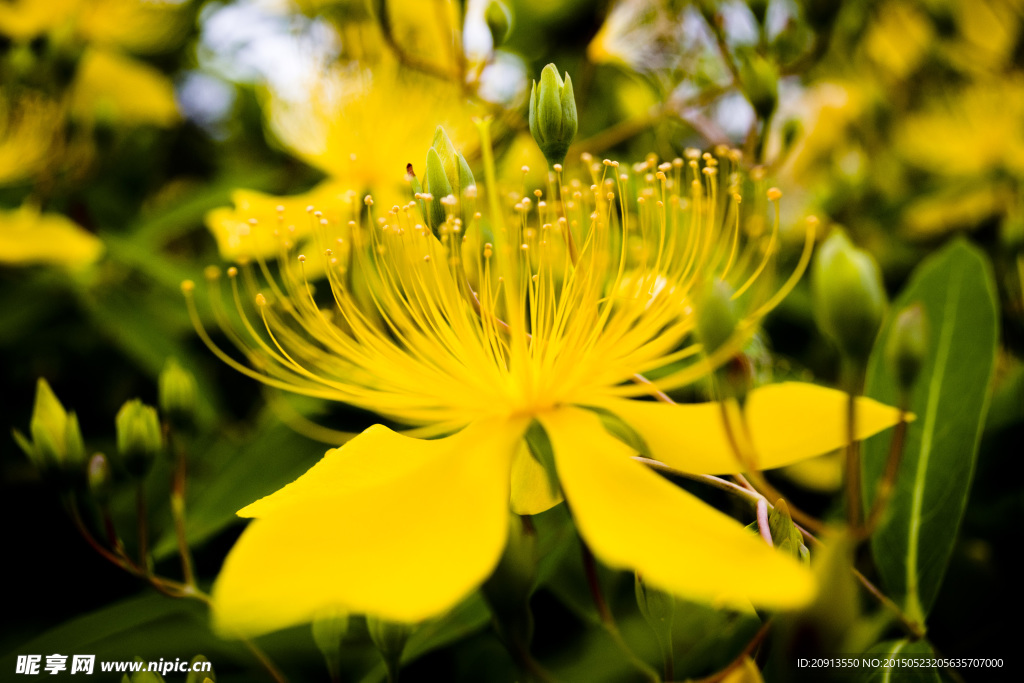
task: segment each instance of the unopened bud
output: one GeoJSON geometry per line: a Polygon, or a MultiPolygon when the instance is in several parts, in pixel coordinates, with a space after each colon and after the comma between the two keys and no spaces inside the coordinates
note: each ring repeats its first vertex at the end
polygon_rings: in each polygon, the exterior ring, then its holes
{"type": "Polygon", "coordinates": [[[453,189],[444,169],[442,161],[436,149],[432,147],[428,150],[424,178],[424,192],[432,196],[425,206],[425,218],[430,229],[436,236],[440,236],[440,226],[446,221],[446,212],[442,202],[443,198],[452,194],[453,189]]]}
{"type": "Polygon", "coordinates": [[[366,620],[368,632],[373,642],[382,656],[389,672],[389,679],[397,680],[401,662],[401,658],[410,635],[413,629],[410,625],[386,621],[372,616],[367,616],[366,620]]]}
{"type": "Polygon", "coordinates": [[[185,683],[214,683],[216,682],[216,677],[211,665],[208,669],[209,661],[204,655],[198,654],[191,660],[189,668],[190,670],[186,678],[185,683]]]}
{"type": "Polygon", "coordinates": [[[918,303],[907,307],[900,311],[891,326],[886,347],[886,359],[896,378],[897,387],[903,394],[912,390],[928,354],[928,328],[927,319],[922,305],[918,303]]]}
{"type": "Polygon", "coordinates": [[[674,617],[675,601],[674,597],[668,593],[652,586],[643,580],[641,574],[637,573],[635,577],[635,593],[637,604],[642,615],[655,634],[663,653],[670,652],[673,646],[672,635],[672,629],[674,617]]]}
{"type": "Polygon", "coordinates": [[[158,383],[159,405],[161,411],[172,427],[176,429],[190,429],[195,423],[196,385],[193,375],[182,367],[175,359],[171,358],[166,363],[159,377],[158,383]]]}
{"type": "Polygon", "coordinates": [[[864,362],[869,355],[879,331],[887,304],[887,299],[878,265],[868,252],[855,248],[843,232],[837,229],[824,243],[817,254],[812,275],[814,307],[819,326],[826,335],[832,338],[846,357],[857,362],[864,362]]]}
{"type": "Polygon", "coordinates": [[[340,608],[326,610],[315,616],[312,623],[312,634],[317,647],[323,655],[330,674],[333,680],[340,680],[341,652],[341,643],[348,631],[350,623],[350,617],[348,612],[340,608]]]}
{"type": "Polygon", "coordinates": [[[569,147],[576,134],[578,126],[577,113],[571,79],[567,72],[563,82],[554,64],[548,64],[542,71],[540,84],[534,81],[531,91],[529,115],[529,127],[532,135],[551,165],[563,163],[569,147]]]}
{"type": "Polygon", "coordinates": [[[141,478],[147,473],[153,461],[162,448],[162,437],[158,417],[155,408],[145,405],[137,398],[125,403],[116,415],[116,433],[118,450],[126,471],[134,477],[141,478]]]}
{"type": "Polygon", "coordinates": [[[80,471],[86,462],[86,453],[77,417],[73,412],[68,413],[55,395],[45,379],[40,378],[37,383],[37,389],[32,417],[30,423],[30,442],[18,433],[16,435],[34,465],[44,472],[60,469],[66,472],[80,471]]]}
{"type": "Polygon", "coordinates": [[[720,348],[732,337],[738,322],[730,286],[722,280],[716,280],[706,285],[695,303],[696,315],[696,334],[703,347],[706,354],[710,355],[720,348]]]}
{"type": "Polygon", "coordinates": [[[511,33],[512,27],[512,16],[511,11],[504,1],[500,0],[492,0],[488,4],[485,11],[485,20],[492,37],[493,47],[497,48],[504,44],[511,33]]]}

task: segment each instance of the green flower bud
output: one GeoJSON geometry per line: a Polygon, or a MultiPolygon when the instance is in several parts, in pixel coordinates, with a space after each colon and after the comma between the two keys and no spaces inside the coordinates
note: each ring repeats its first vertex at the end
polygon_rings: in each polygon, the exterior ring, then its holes
{"type": "Polygon", "coordinates": [[[195,417],[196,396],[197,392],[195,380],[192,374],[183,368],[176,359],[170,358],[166,363],[158,379],[159,408],[172,427],[176,429],[189,429],[194,425],[195,417]]]}
{"type": "Polygon", "coordinates": [[[511,33],[512,27],[512,16],[510,8],[501,0],[492,0],[488,4],[485,11],[485,19],[491,35],[494,48],[498,48],[505,43],[511,33]]]}
{"type": "Polygon", "coordinates": [[[208,683],[216,683],[216,677],[211,667],[208,671],[196,671],[196,664],[209,662],[208,658],[203,655],[199,654],[190,661],[189,672],[184,683],[208,683]]]}
{"type": "Polygon", "coordinates": [[[87,470],[87,476],[89,489],[92,496],[96,502],[101,504],[105,503],[109,500],[112,489],[112,475],[108,461],[105,455],[101,453],[97,453],[92,456],[89,462],[87,470]]]}
{"type": "Polygon", "coordinates": [[[431,231],[440,239],[440,227],[446,221],[446,212],[442,200],[446,197],[453,194],[453,189],[444,169],[440,156],[435,148],[428,149],[424,179],[424,191],[433,196],[427,204],[425,218],[431,231]]]}
{"type": "Polygon", "coordinates": [[[855,248],[843,232],[837,229],[819,249],[812,272],[813,302],[819,328],[836,343],[844,356],[859,363],[866,362],[878,334],[887,304],[887,299],[878,265],[868,252],[855,248]]]}
{"type": "Polygon", "coordinates": [[[696,336],[703,346],[706,354],[712,354],[727,342],[735,332],[738,322],[735,305],[732,299],[732,289],[728,284],[720,279],[707,284],[695,302],[696,316],[696,336]]]}
{"type": "Polygon", "coordinates": [[[349,629],[350,621],[349,613],[341,608],[327,610],[317,615],[312,621],[312,632],[315,643],[325,659],[332,680],[339,680],[341,661],[341,643],[349,629]]]}
{"type": "Polygon", "coordinates": [[[654,632],[658,643],[663,653],[670,652],[673,646],[672,633],[674,614],[675,600],[672,595],[651,586],[644,581],[638,572],[635,576],[635,592],[637,604],[642,615],[654,632]]]}
{"type": "Polygon", "coordinates": [[[369,635],[383,658],[389,673],[389,680],[397,680],[403,652],[413,629],[411,625],[386,621],[369,615],[366,619],[369,635]]]}
{"type": "Polygon", "coordinates": [[[738,53],[740,65],[740,74],[744,93],[757,114],[763,119],[768,119],[774,111],[778,101],[778,86],[779,74],[778,67],[771,61],[752,50],[738,53]]]}
{"type": "Polygon", "coordinates": [[[125,403],[116,415],[116,433],[118,450],[125,468],[132,477],[142,478],[147,473],[153,461],[162,448],[162,436],[158,417],[155,408],[145,405],[137,398],[125,403]]]}
{"type": "Polygon", "coordinates": [[[578,125],[577,114],[571,79],[566,72],[564,83],[553,63],[548,65],[542,70],[540,86],[534,81],[531,91],[529,114],[529,127],[532,135],[551,165],[561,164],[564,160],[570,145],[576,134],[578,125]]]}
{"type": "Polygon", "coordinates": [[[517,515],[510,515],[508,541],[501,559],[491,576],[482,586],[483,594],[489,605],[500,637],[511,646],[527,648],[532,638],[534,625],[530,605],[530,599],[535,586],[539,558],[537,550],[537,536],[528,520],[517,515]]]}
{"type": "MultiPolygon", "coordinates": [[[[431,211],[443,223],[445,216],[444,208],[439,201],[449,194],[458,198],[459,204],[458,216],[461,220],[463,225],[467,225],[467,216],[472,215],[475,192],[468,188],[475,187],[475,180],[471,170],[464,157],[456,149],[442,127],[437,126],[431,148],[438,155],[449,190],[443,194],[436,193],[431,189],[428,151],[428,170],[426,191],[431,193],[433,199],[431,211]],[[434,201],[441,210],[438,214],[433,207],[434,201]]],[[[437,186],[443,189],[443,185],[438,177],[437,186]]],[[[437,234],[437,228],[432,225],[431,229],[437,234]]],[[[453,245],[457,247],[461,244],[456,240],[453,245]]]]}
{"type": "Polygon", "coordinates": [[[903,393],[911,392],[928,354],[928,326],[926,317],[922,304],[914,304],[901,310],[892,323],[885,351],[888,364],[895,374],[898,388],[903,393]]]}
{"type": "Polygon", "coordinates": [[[37,389],[33,412],[30,422],[30,440],[15,430],[15,438],[35,466],[45,474],[60,470],[67,474],[80,474],[83,469],[87,458],[83,439],[75,412],[68,413],[55,395],[45,379],[40,378],[37,383],[37,389]]]}

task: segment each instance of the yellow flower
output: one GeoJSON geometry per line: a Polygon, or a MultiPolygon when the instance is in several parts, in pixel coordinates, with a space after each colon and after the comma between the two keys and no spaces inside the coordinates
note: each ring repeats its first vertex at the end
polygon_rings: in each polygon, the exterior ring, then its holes
{"type": "Polygon", "coordinates": [[[77,119],[92,122],[98,117],[116,121],[124,125],[150,124],[160,126],[176,125],[180,117],[174,95],[173,83],[158,70],[142,62],[107,50],[90,48],[82,57],[72,89],[71,114],[77,119]]]}
{"type": "Polygon", "coordinates": [[[13,102],[9,102],[0,96],[0,186],[15,183],[34,176],[54,160],[55,138],[59,136],[62,124],[62,110],[59,104],[38,96],[26,95],[13,102]]]}
{"type": "Polygon", "coordinates": [[[333,68],[326,76],[320,72],[312,74],[306,97],[292,101],[271,92],[265,104],[269,128],[288,150],[327,174],[333,183],[363,193],[372,190],[377,200],[388,206],[406,197],[407,187],[402,181],[407,165],[421,159],[437,125],[444,126],[456,147],[465,148],[474,138],[471,117],[476,111],[468,105],[458,85],[404,70],[389,56],[371,67],[343,66],[333,68]]]}
{"type": "MultiPolygon", "coordinates": [[[[328,285],[313,288],[303,271],[317,253],[299,254],[285,244],[277,273],[252,263],[228,270],[240,302],[246,287],[263,323],[252,323],[240,304],[244,330],[231,329],[222,310],[217,317],[252,365],[248,367],[215,346],[196,315],[190,282],[183,287],[198,332],[215,353],[238,370],[273,387],[348,403],[414,428],[403,435],[379,424],[333,450],[298,480],[238,512],[254,519],[229,555],[213,589],[214,625],[223,631],[257,634],[308,621],[329,606],[409,623],[442,614],[478,587],[493,570],[505,546],[509,511],[535,515],[566,499],[583,539],[607,566],[640,571],[648,583],[671,593],[715,604],[794,608],[812,599],[815,584],[807,568],[772,549],[735,521],[631,459],[637,452],[607,431],[602,417],[616,420],[643,440],[643,453],[686,472],[718,474],[781,466],[845,444],[845,393],[793,382],[754,389],[741,409],[735,402],[682,405],[641,399],[694,382],[736,353],[764,314],[784,297],[806,266],[813,245],[810,231],[796,272],[779,288],[762,277],[778,251],[778,226],[754,239],[744,235],[748,217],[767,218],[764,190],[740,205],[741,177],[732,152],[719,158],[695,153],[659,166],[653,157],[629,171],[615,162],[593,163],[587,181],[553,179],[550,195],[505,196],[487,192],[489,221],[477,214],[462,227],[454,197],[445,201],[449,216],[436,237],[423,224],[416,202],[388,207],[352,202],[315,214],[316,252],[322,254],[328,285]],[[712,277],[730,283],[740,315],[735,332],[710,354],[693,341],[699,292],[712,277]],[[553,462],[528,452],[523,437],[539,425],[550,444],[553,462]],[[746,464],[729,444],[736,438],[746,464]],[[637,209],[616,211],[624,200],[637,209]]],[[[857,405],[858,436],[865,437],[897,422],[897,411],[863,398],[857,405]]],[[[495,188],[495,174],[485,134],[483,188],[495,188]]]]}
{"type": "Polygon", "coordinates": [[[41,213],[34,207],[26,205],[12,211],[0,211],[0,263],[11,265],[50,264],[71,267],[79,267],[95,262],[103,253],[103,244],[100,239],[61,214],[41,213]]]}
{"type": "Polygon", "coordinates": [[[30,40],[45,33],[56,33],[60,38],[73,37],[82,42],[108,46],[117,46],[137,53],[158,52],[182,37],[185,26],[182,11],[183,3],[157,0],[46,0],[15,0],[0,4],[0,33],[17,40],[30,40]]]}

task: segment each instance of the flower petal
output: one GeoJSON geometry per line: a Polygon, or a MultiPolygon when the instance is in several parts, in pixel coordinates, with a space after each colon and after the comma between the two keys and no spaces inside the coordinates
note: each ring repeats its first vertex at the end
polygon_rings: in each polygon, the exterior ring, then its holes
{"type": "Polygon", "coordinates": [[[245,510],[260,518],[251,523],[230,553],[213,589],[214,625],[224,635],[255,635],[309,621],[324,608],[336,607],[396,621],[415,622],[445,612],[474,589],[491,573],[503,550],[508,527],[509,472],[512,455],[526,425],[524,420],[495,420],[477,422],[445,440],[422,441],[400,435],[381,426],[372,427],[342,447],[329,451],[321,462],[295,482],[245,510]]]}
{"type": "Polygon", "coordinates": [[[688,599],[743,609],[748,601],[767,608],[795,608],[808,602],[814,595],[814,581],[811,572],[794,560],[775,551],[739,523],[631,459],[632,450],[605,432],[596,416],[579,408],[563,408],[540,418],[553,444],[560,481],[580,532],[597,557],[610,566],[639,571],[647,582],[688,599]]]}
{"type": "Polygon", "coordinates": [[[541,513],[562,502],[562,494],[552,494],[548,478],[543,466],[530,454],[525,441],[521,441],[512,462],[511,485],[511,510],[520,515],[532,515],[541,513]]]}
{"type": "MultiPolygon", "coordinates": [[[[786,382],[756,388],[749,394],[744,411],[746,427],[755,450],[757,469],[775,468],[846,446],[847,393],[807,383],[786,382]]],[[[652,457],[680,470],[693,473],[721,474],[741,472],[747,469],[738,460],[729,442],[719,403],[673,404],[608,398],[592,403],[614,413],[632,427],[645,441],[652,457]]],[[[899,410],[861,396],[857,399],[856,426],[858,439],[863,439],[897,424],[899,417],[899,410]]]]}

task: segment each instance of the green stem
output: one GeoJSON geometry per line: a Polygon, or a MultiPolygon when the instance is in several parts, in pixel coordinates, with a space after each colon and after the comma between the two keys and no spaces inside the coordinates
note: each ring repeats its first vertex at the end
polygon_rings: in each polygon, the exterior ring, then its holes
{"type": "Polygon", "coordinates": [[[176,464],[172,482],[171,497],[171,508],[177,540],[178,549],[181,560],[184,583],[189,586],[195,586],[195,582],[192,556],[187,540],[185,518],[185,492],[187,469],[187,458],[184,445],[179,438],[175,438],[176,464]]]}
{"type": "Polygon", "coordinates": [[[601,623],[605,630],[628,659],[652,683],[660,683],[661,679],[656,671],[648,664],[636,656],[623,638],[617,627],[610,609],[604,597],[600,586],[595,558],[589,548],[581,539],[581,555],[587,582],[594,603],[599,615],[601,623]]]}
{"type": "Polygon", "coordinates": [[[148,558],[148,535],[147,508],[145,500],[144,485],[141,480],[137,483],[136,496],[136,504],[137,526],[139,549],[139,559],[138,566],[145,576],[150,574],[148,558]]]}

